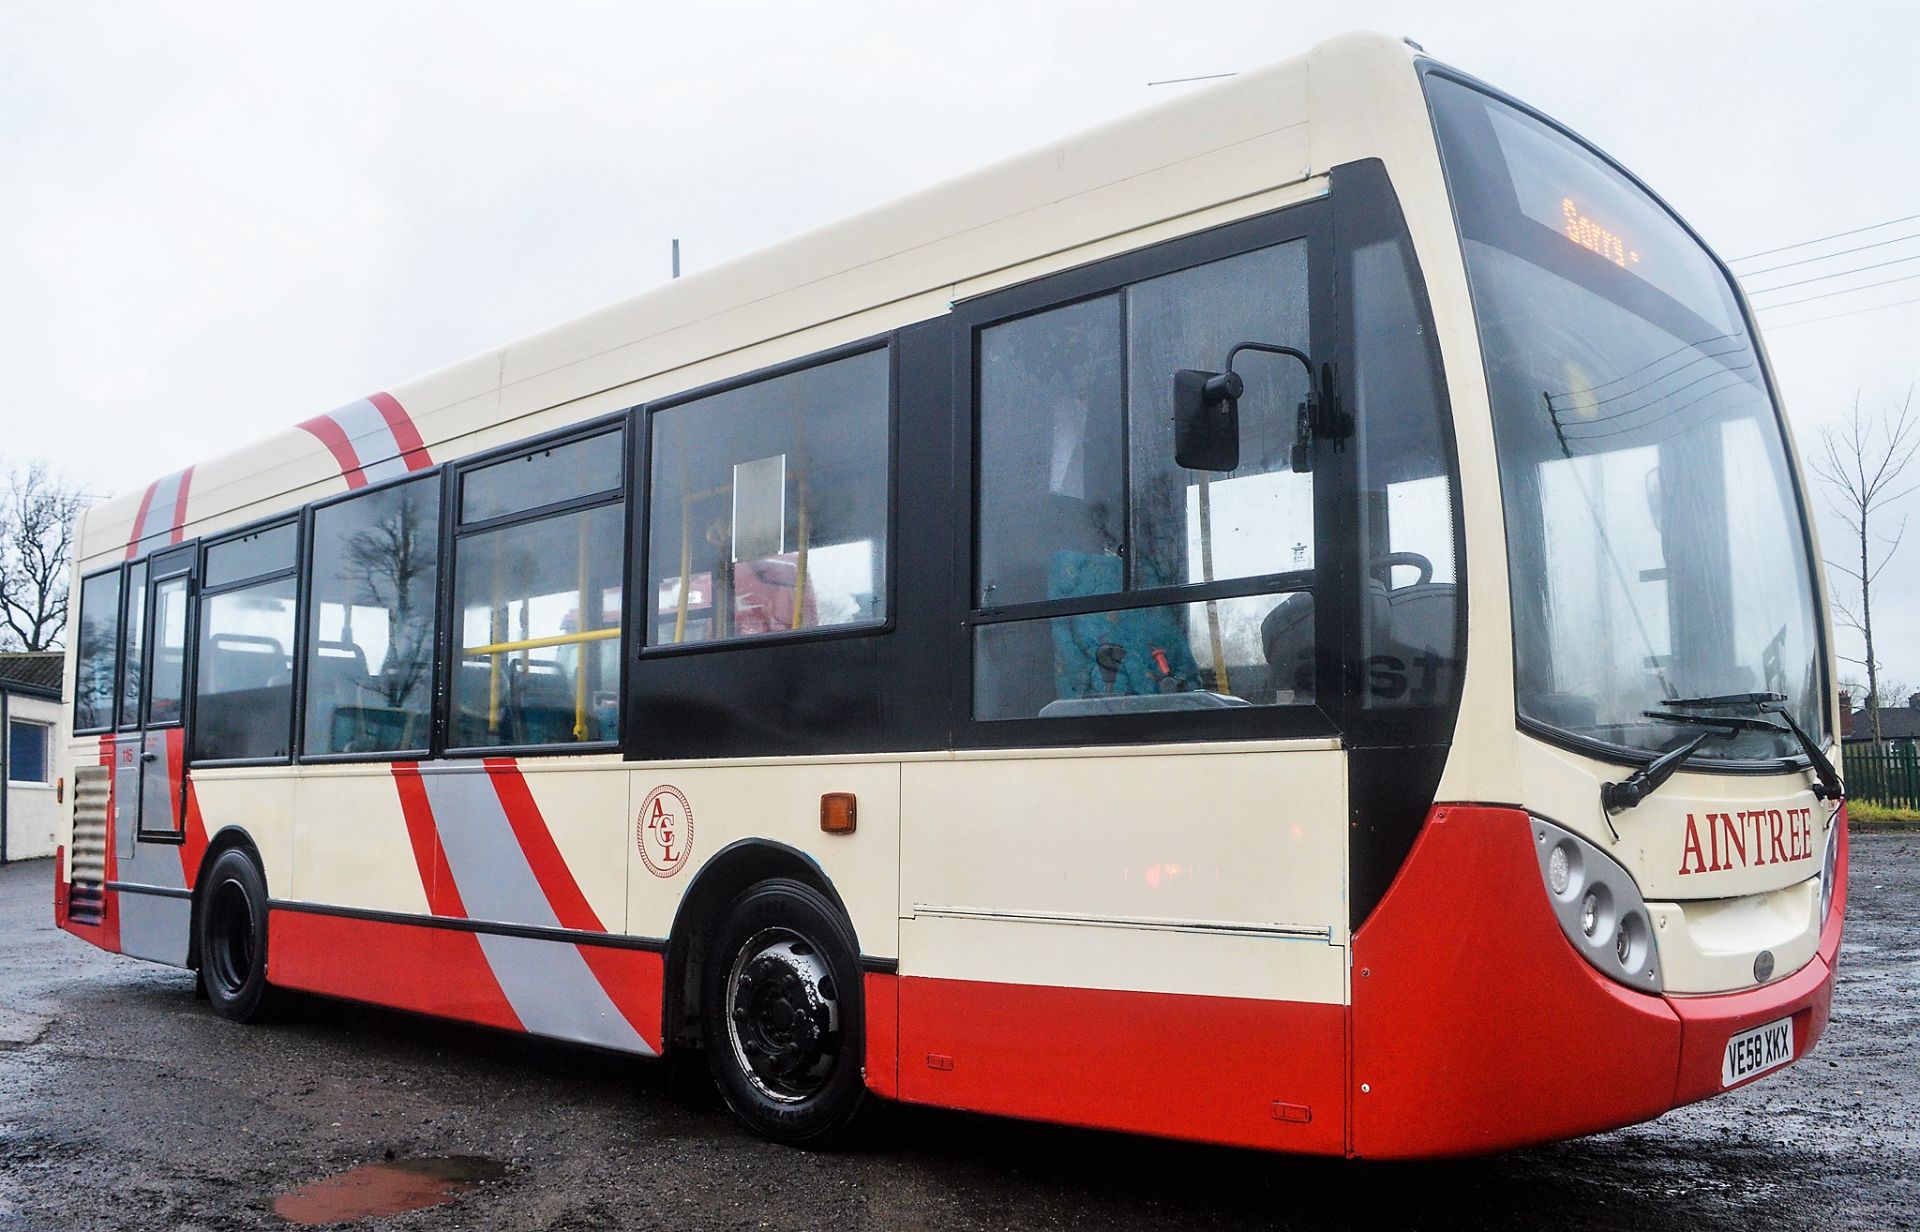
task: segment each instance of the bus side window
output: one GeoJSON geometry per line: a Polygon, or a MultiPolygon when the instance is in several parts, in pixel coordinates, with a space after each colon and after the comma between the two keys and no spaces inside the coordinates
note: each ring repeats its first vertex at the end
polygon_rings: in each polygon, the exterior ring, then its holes
{"type": "Polygon", "coordinates": [[[1426,319],[1417,302],[1411,260],[1404,239],[1397,235],[1355,247],[1349,255],[1353,296],[1360,518],[1365,566],[1363,577],[1361,702],[1369,708],[1442,704],[1459,686],[1456,641],[1458,595],[1454,542],[1454,499],[1439,368],[1426,319]]]}
{"type": "Polygon", "coordinates": [[[1245,339],[1309,346],[1306,243],[1296,240],[1143,280],[1113,294],[990,325],[978,339],[979,507],[973,712],[980,720],[1308,704],[1315,698],[1312,582],[1314,563],[1313,475],[1292,472],[1288,458],[1306,378],[1296,365],[1248,360],[1239,467],[1225,474],[1187,470],[1176,464],[1172,436],[1172,378],[1178,368],[1215,368],[1245,339]],[[1054,610],[1022,620],[1021,607],[1041,603],[1054,610]],[[1180,589],[1205,586],[1208,598],[1185,599],[1180,589]]]}
{"type": "Polygon", "coordinates": [[[314,515],[308,610],[307,676],[303,752],[306,756],[423,751],[428,748],[440,541],[440,478],[434,475],[359,495],[318,509],[314,515]]]}
{"type": "Polygon", "coordinates": [[[754,637],[883,620],[886,616],[888,484],[889,359],[886,350],[872,350],[656,411],[652,414],[653,450],[650,508],[650,644],[657,646],[754,637]]]}
{"type": "Polygon", "coordinates": [[[618,739],[625,530],[624,433],[616,430],[526,451],[464,472],[453,568],[457,641],[448,745],[459,748],[529,747],[611,742],[618,739]]]}

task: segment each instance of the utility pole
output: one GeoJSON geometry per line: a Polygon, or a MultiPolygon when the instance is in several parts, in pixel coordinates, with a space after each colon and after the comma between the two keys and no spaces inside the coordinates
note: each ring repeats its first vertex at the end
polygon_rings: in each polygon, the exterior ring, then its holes
{"type": "Polygon", "coordinates": [[[671,275],[673,279],[678,279],[681,273],[680,250],[680,242],[677,237],[671,240],[671,275]]]}

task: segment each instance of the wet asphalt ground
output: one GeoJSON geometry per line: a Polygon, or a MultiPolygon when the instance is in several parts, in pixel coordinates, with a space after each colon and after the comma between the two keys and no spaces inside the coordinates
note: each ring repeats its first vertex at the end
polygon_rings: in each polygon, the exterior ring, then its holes
{"type": "Polygon", "coordinates": [[[447,1204],[349,1225],[386,1229],[1472,1228],[1625,1230],[1920,1227],[1920,833],[1859,835],[1854,844],[1849,926],[1831,1027],[1812,1057],[1740,1091],[1622,1132],[1481,1160],[1404,1166],[1293,1159],[921,1110],[883,1109],[848,1151],[813,1155],[764,1144],[736,1128],[698,1084],[671,1078],[668,1067],[312,998],[294,1001],[271,1026],[238,1027],[213,1017],[186,974],[103,954],[51,926],[49,862],[0,868],[0,1229],[286,1229],[273,1204],[290,1190],[388,1157],[477,1156],[496,1175],[447,1204]]]}

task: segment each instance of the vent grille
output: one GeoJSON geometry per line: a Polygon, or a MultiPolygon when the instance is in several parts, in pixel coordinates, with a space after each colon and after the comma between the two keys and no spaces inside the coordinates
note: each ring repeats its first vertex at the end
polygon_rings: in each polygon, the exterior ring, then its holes
{"type": "Polygon", "coordinates": [[[103,916],[110,772],[106,766],[83,766],[76,769],[69,899],[69,917],[79,922],[98,923],[103,916]]]}

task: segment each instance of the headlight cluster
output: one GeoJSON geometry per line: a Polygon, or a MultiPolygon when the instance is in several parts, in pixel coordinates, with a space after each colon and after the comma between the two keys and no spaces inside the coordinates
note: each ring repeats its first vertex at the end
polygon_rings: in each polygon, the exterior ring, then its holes
{"type": "Polygon", "coordinates": [[[1636,884],[1623,867],[1584,839],[1555,824],[1536,818],[1532,820],[1541,872],[1555,915],[1568,939],[1587,961],[1611,978],[1642,991],[1659,992],[1663,986],[1650,917],[1636,884]]]}
{"type": "Polygon", "coordinates": [[[1825,847],[1821,877],[1820,918],[1823,929],[1833,902],[1837,869],[1838,847],[1840,826],[1837,812],[1829,821],[1829,831],[1825,847]]]}

